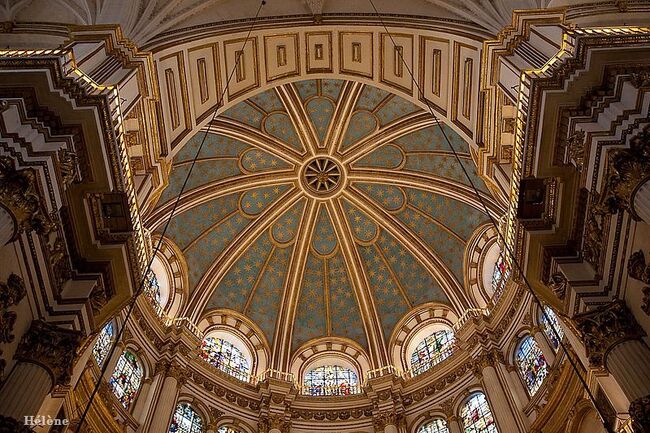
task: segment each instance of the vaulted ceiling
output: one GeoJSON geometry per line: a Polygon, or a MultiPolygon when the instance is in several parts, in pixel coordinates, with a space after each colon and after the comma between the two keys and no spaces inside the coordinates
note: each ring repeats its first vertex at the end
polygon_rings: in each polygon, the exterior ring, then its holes
{"type": "MultiPolygon", "coordinates": [[[[327,336],[348,337],[363,346],[386,343],[398,321],[416,306],[431,302],[447,304],[459,314],[472,305],[465,292],[463,262],[466,245],[475,229],[489,220],[479,206],[464,174],[443,136],[443,130],[459,153],[463,165],[490,204],[489,192],[477,174],[466,143],[451,127],[432,125],[429,114],[395,94],[356,82],[324,79],[303,81],[272,88],[228,109],[212,123],[209,133],[199,132],[175,155],[168,185],[153,214],[168,215],[199,146],[206,139],[166,236],[182,250],[189,278],[190,298],[184,314],[196,320],[213,309],[229,309],[245,315],[261,327],[270,344],[294,349],[312,338],[327,336]]],[[[162,228],[162,218],[151,225],[162,228]]]]}
{"type": "MultiPolygon", "coordinates": [[[[52,22],[89,25],[96,24],[120,24],[126,36],[141,46],[159,34],[187,27],[253,17],[259,5],[259,0],[56,0],[0,0],[0,21],[52,22]]],[[[543,8],[549,4],[551,0],[402,0],[398,2],[391,0],[375,0],[376,7],[383,14],[399,14],[460,20],[477,24],[490,33],[495,34],[510,23],[513,10],[543,8]]],[[[344,0],[269,0],[260,13],[261,17],[338,13],[373,14],[373,8],[367,0],[350,1],[344,0]]]]}

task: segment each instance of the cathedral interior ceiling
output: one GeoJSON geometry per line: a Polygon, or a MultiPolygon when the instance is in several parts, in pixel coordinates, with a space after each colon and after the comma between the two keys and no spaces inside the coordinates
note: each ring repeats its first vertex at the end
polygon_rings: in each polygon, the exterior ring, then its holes
{"type": "MultiPolygon", "coordinates": [[[[321,336],[347,337],[366,347],[367,315],[369,311],[380,324],[385,341],[389,339],[397,322],[413,308],[430,302],[446,304],[459,313],[472,304],[463,288],[464,251],[472,233],[489,219],[472,200],[467,181],[437,125],[411,123],[422,111],[419,107],[394,94],[369,85],[359,86],[345,80],[313,79],[278,86],[242,101],[216,118],[210,133],[199,132],[175,155],[168,185],[153,213],[173,205],[201,140],[206,140],[181,201],[180,211],[173,219],[165,236],[181,249],[189,279],[190,298],[185,313],[196,320],[216,309],[232,309],[253,319],[271,343],[281,322],[292,328],[292,348],[321,336]],[[284,305],[294,312],[285,317],[284,305]],[[383,138],[390,129],[390,141],[383,138]]],[[[490,196],[470,157],[468,143],[446,125],[442,126],[476,185],[490,196]]],[[[151,224],[162,228],[163,218],[151,224]]]]}

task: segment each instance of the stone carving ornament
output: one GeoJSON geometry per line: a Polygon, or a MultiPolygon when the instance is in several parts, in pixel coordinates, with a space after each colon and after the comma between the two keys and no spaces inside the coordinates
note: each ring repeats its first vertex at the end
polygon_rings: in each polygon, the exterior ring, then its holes
{"type": "Polygon", "coordinates": [[[623,301],[618,300],[592,311],[575,316],[574,320],[578,329],[582,335],[590,365],[597,368],[605,368],[607,355],[615,346],[625,341],[639,339],[645,335],[640,327],[623,301]]]}
{"type": "MultiPolygon", "coordinates": [[[[12,273],[8,278],[6,283],[0,282],[0,343],[9,343],[13,341],[15,337],[13,331],[17,317],[16,313],[7,309],[18,304],[26,296],[26,289],[23,280],[17,275],[12,273]]],[[[5,359],[0,359],[0,380],[4,379],[4,370],[6,363],[5,359]]],[[[0,349],[0,356],[2,352],[0,349]]]]}
{"type": "Polygon", "coordinates": [[[52,377],[53,385],[67,385],[70,380],[74,359],[82,337],[81,332],[64,329],[40,320],[34,320],[30,328],[21,339],[16,352],[15,358],[21,361],[34,363],[47,369],[52,377]]]}
{"type": "MultiPolygon", "coordinates": [[[[650,265],[647,264],[645,258],[643,251],[639,250],[631,255],[628,264],[628,272],[629,276],[642,282],[650,285],[650,265]]],[[[645,287],[642,289],[644,297],[643,298],[642,309],[646,314],[650,315],[650,287],[645,287]]]]}

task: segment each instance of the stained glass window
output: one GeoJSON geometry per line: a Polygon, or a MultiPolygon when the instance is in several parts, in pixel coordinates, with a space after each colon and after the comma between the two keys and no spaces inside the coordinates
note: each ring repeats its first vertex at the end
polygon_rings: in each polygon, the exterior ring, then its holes
{"type": "Polygon", "coordinates": [[[178,404],[169,429],[169,433],[203,433],[203,423],[199,414],[187,403],[178,404]]]}
{"type": "Polygon", "coordinates": [[[465,433],[498,433],[495,421],[486,398],[484,394],[479,392],[472,395],[464,405],[461,410],[461,417],[465,433]]]}
{"type": "Polygon", "coordinates": [[[154,301],[160,305],[161,305],[161,291],[159,283],[156,275],[154,271],[150,269],[147,273],[145,277],[145,285],[144,290],[147,295],[154,301]]]}
{"type": "Polygon", "coordinates": [[[455,346],[455,338],[452,330],[440,330],[428,336],[418,344],[411,357],[411,366],[413,374],[417,375],[427,370],[436,364],[444,360],[452,354],[455,346]]]}
{"type": "Polygon", "coordinates": [[[505,259],[504,253],[501,253],[498,258],[495,264],[492,277],[492,284],[493,296],[496,301],[500,296],[510,275],[510,270],[507,265],[505,259]]]}
{"type": "Polygon", "coordinates": [[[226,426],[221,426],[217,431],[217,433],[239,433],[239,432],[231,428],[226,426]]]}
{"type": "Polygon", "coordinates": [[[548,373],[548,369],[546,361],[541,351],[533,337],[527,336],[522,341],[519,346],[516,357],[519,370],[531,395],[533,395],[538,390],[548,373]]]}
{"type": "Polygon", "coordinates": [[[142,369],[135,356],[130,351],[124,351],[118,361],[115,369],[109,381],[109,384],[115,395],[124,407],[128,409],[139,389],[142,379],[143,373],[142,369]]]}
{"type": "Polygon", "coordinates": [[[248,360],[239,349],[232,345],[229,341],[220,338],[208,337],[203,340],[201,354],[202,358],[224,372],[241,380],[248,380],[250,371],[250,364],[248,360]]]}
{"type": "Polygon", "coordinates": [[[310,370],[305,374],[303,384],[303,393],[312,396],[339,396],[359,393],[358,378],[356,373],[350,369],[335,365],[326,365],[310,370]]]}
{"type": "Polygon", "coordinates": [[[109,321],[101,331],[98,336],[96,341],[93,347],[93,355],[98,365],[102,365],[104,361],[110,350],[114,335],[113,323],[109,321]]]}
{"type": "Polygon", "coordinates": [[[545,314],[541,314],[541,319],[543,326],[544,330],[554,349],[557,350],[560,345],[560,340],[565,335],[561,326],[558,318],[553,309],[548,306],[544,306],[544,312],[545,314]],[[557,334],[553,331],[554,329],[557,333],[557,334]]]}
{"type": "Polygon", "coordinates": [[[448,430],[447,424],[445,420],[441,418],[436,418],[429,421],[423,425],[419,428],[417,433],[449,433],[449,428],[448,430]]]}

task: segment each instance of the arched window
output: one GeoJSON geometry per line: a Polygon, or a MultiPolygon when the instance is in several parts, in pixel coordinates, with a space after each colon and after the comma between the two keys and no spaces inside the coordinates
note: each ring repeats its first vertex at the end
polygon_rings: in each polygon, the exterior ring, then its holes
{"type": "Polygon", "coordinates": [[[118,361],[115,369],[109,381],[112,391],[124,407],[128,409],[139,389],[142,379],[143,371],[135,355],[128,351],[124,351],[118,361]]]}
{"type": "Polygon", "coordinates": [[[106,358],[110,350],[111,345],[113,341],[114,335],[114,331],[113,322],[111,321],[106,324],[99,334],[95,343],[93,347],[93,355],[98,365],[101,366],[106,358]]]}
{"type": "Polygon", "coordinates": [[[145,294],[153,301],[159,305],[163,306],[162,301],[161,289],[158,280],[156,273],[151,269],[145,274],[144,290],[145,294]]]}
{"type": "Polygon", "coordinates": [[[546,361],[541,351],[533,337],[527,335],[521,342],[517,351],[516,360],[519,370],[531,395],[534,395],[541,385],[548,373],[548,369],[546,361]]]}
{"type": "Polygon", "coordinates": [[[222,371],[232,376],[244,381],[248,380],[250,372],[250,362],[239,349],[230,342],[221,338],[213,337],[206,337],[202,343],[202,349],[201,356],[208,362],[222,371]]]}
{"type": "Polygon", "coordinates": [[[494,301],[498,300],[502,293],[506,283],[510,275],[510,270],[507,265],[504,253],[500,253],[494,266],[492,277],[492,283],[493,299],[494,301]]]}
{"type": "Polygon", "coordinates": [[[303,393],[312,396],[331,396],[335,395],[339,396],[359,393],[358,380],[357,374],[353,370],[337,365],[326,365],[312,369],[305,373],[303,383],[303,393]]]}
{"type": "Polygon", "coordinates": [[[441,418],[435,418],[422,425],[418,430],[417,433],[449,433],[449,429],[445,420],[441,418]]]}
{"type": "Polygon", "coordinates": [[[546,334],[554,349],[557,350],[560,345],[560,341],[563,337],[564,333],[558,318],[553,309],[548,306],[544,306],[544,313],[546,314],[541,314],[541,320],[545,334],[546,334]]]}
{"type": "Polygon", "coordinates": [[[478,392],[472,395],[467,401],[461,409],[461,417],[465,433],[498,433],[496,425],[487,400],[483,393],[478,392]]]}
{"type": "Polygon", "coordinates": [[[433,333],[422,340],[415,349],[411,356],[411,371],[416,375],[422,373],[450,356],[453,352],[455,345],[455,338],[452,330],[441,330],[433,333]]]}
{"type": "Polygon", "coordinates": [[[169,433],[203,433],[203,423],[199,414],[187,403],[178,404],[169,429],[169,433]]]}
{"type": "Polygon", "coordinates": [[[221,426],[217,431],[217,433],[239,433],[238,431],[226,426],[221,426]]]}

